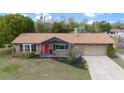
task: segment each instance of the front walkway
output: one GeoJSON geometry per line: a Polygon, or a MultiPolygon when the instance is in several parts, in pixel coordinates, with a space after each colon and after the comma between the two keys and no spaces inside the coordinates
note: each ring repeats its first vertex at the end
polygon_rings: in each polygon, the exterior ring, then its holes
{"type": "Polygon", "coordinates": [[[122,68],[112,60],[106,56],[84,56],[85,59],[88,63],[89,70],[91,75],[91,78],[94,80],[124,80],[124,69],[122,68]]]}

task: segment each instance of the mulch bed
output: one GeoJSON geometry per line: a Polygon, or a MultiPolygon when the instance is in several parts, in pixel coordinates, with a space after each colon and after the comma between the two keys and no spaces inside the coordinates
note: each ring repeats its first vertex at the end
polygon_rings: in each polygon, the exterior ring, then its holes
{"type": "Polygon", "coordinates": [[[61,62],[72,66],[77,68],[82,69],[83,67],[82,63],[82,59],[78,59],[76,63],[77,64],[70,64],[68,63],[68,59],[66,58],[52,58],[55,60],[59,62],[61,62]]]}

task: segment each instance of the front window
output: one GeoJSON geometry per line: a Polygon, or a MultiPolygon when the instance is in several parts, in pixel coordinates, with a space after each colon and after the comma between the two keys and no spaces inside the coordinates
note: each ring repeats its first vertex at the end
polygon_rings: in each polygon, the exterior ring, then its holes
{"type": "Polygon", "coordinates": [[[24,44],[21,46],[23,46],[22,50],[23,48],[23,52],[31,52],[36,51],[36,45],[34,44],[24,44]]]}
{"type": "Polygon", "coordinates": [[[30,45],[24,45],[24,51],[26,52],[30,52],[30,45]]]}
{"type": "Polygon", "coordinates": [[[68,45],[66,44],[56,44],[55,47],[56,50],[67,50],[68,49],[68,45]]]}

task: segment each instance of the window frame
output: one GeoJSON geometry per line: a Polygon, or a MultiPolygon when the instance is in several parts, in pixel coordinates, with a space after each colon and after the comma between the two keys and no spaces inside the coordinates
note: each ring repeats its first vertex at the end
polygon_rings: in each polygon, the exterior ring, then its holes
{"type": "MultiPolygon", "coordinates": [[[[22,44],[22,51],[25,52],[32,52],[36,51],[36,47],[32,46],[34,47],[31,46],[35,44],[23,44],[22,44]],[[26,51],[26,46],[29,46],[29,51],[27,51],[28,49],[26,51]],[[33,50],[35,51],[32,51],[33,50]]],[[[35,45],[35,46],[36,46],[37,45],[35,45]]]]}
{"type": "Polygon", "coordinates": [[[22,51],[25,52],[32,52],[31,48],[31,44],[22,44],[22,51]],[[26,51],[26,46],[29,46],[29,51],[26,51]]]}
{"type": "Polygon", "coordinates": [[[69,49],[69,45],[68,44],[55,44],[55,50],[68,50],[69,49]],[[64,46],[64,49],[57,49],[56,46],[59,45],[57,46],[62,45],[64,46]],[[67,49],[66,47],[67,45],[67,49]]]}

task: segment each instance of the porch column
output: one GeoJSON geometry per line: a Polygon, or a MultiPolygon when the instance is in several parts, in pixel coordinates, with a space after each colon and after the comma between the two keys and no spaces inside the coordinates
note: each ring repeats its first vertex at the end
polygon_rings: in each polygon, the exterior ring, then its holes
{"type": "Polygon", "coordinates": [[[20,44],[16,44],[14,45],[13,45],[15,49],[16,52],[21,52],[20,49],[21,51],[20,46],[20,44]]]}
{"type": "Polygon", "coordinates": [[[69,53],[71,50],[71,44],[69,44],[69,53]]]}
{"type": "Polygon", "coordinates": [[[32,52],[31,43],[30,45],[30,52],[32,52]]]}
{"type": "Polygon", "coordinates": [[[40,54],[39,53],[41,52],[41,47],[42,49],[41,44],[36,44],[36,53],[40,54]]]}

